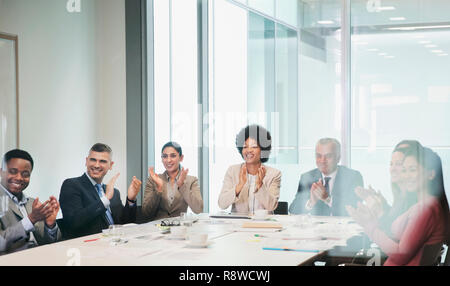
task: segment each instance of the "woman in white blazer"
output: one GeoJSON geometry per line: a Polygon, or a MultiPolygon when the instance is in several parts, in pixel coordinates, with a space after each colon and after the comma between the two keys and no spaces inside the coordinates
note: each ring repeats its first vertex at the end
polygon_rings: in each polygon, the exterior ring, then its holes
{"type": "Polygon", "coordinates": [[[229,166],[224,178],[223,185],[218,201],[220,209],[227,209],[231,204],[232,208],[232,212],[247,214],[254,214],[255,210],[262,209],[273,211],[277,206],[279,197],[281,180],[281,172],[276,169],[262,164],[268,161],[271,149],[271,135],[266,129],[258,125],[249,125],[241,130],[236,137],[236,146],[245,163],[229,166]]]}

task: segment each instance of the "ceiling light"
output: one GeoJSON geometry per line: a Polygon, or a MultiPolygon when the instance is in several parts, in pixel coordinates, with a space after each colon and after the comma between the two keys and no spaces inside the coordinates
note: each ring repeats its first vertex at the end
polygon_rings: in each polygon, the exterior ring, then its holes
{"type": "Polygon", "coordinates": [[[431,50],[432,53],[443,53],[443,51],[441,50],[431,50]]]}
{"type": "Polygon", "coordinates": [[[412,30],[429,29],[435,29],[446,28],[450,28],[450,25],[438,25],[434,26],[422,26],[404,27],[398,27],[384,28],[387,30],[393,30],[408,31],[412,30]]]}
{"type": "Polygon", "coordinates": [[[376,52],[380,50],[375,48],[369,48],[371,49],[367,49],[367,51],[372,52],[376,52]]]}
{"type": "Polygon", "coordinates": [[[394,58],[396,57],[392,56],[385,56],[385,58],[389,59],[394,58]]]}
{"type": "Polygon", "coordinates": [[[425,40],[423,41],[419,41],[420,44],[430,44],[431,42],[432,41],[425,40]]]}
{"type": "Polygon", "coordinates": [[[378,7],[377,10],[380,11],[388,11],[397,9],[393,6],[385,6],[381,7],[378,7]]]}
{"type": "Polygon", "coordinates": [[[402,21],[407,19],[404,17],[390,17],[392,18],[388,18],[392,21],[402,21]]]}
{"type": "Polygon", "coordinates": [[[438,45],[430,44],[429,45],[425,45],[426,48],[436,48],[437,46],[438,45]]]}
{"type": "Polygon", "coordinates": [[[378,55],[382,56],[386,56],[388,54],[386,53],[378,53],[378,55]]]}
{"type": "Polygon", "coordinates": [[[444,54],[438,54],[438,56],[448,56],[448,54],[446,53],[442,53],[444,54]]]}
{"type": "Polygon", "coordinates": [[[316,22],[319,24],[324,24],[322,25],[330,24],[334,24],[334,22],[330,20],[321,20],[316,22]]]}

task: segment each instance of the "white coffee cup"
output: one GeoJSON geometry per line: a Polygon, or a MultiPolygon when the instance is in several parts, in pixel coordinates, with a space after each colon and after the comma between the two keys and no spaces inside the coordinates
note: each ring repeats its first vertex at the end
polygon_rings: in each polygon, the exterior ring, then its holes
{"type": "Polygon", "coordinates": [[[303,228],[307,228],[311,226],[312,225],[311,216],[306,214],[302,214],[300,215],[296,215],[295,218],[295,225],[303,228]]]}
{"type": "Polygon", "coordinates": [[[268,211],[264,209],[258,209],[260,210],[255,210],[254,214],[254,218],[258,220],[262,220],[266,219],[267,215],[268,215],[268,211]]]}
{"type": "Polygon", "coordinates": [[[189,235],[190,244],[196,246],[205,246],[207,243],[208,238],[208,234],[204,233],[194,233],[189,235]]]}
{"type": "Polygon", "coordinates": [[[185,226],[172,226],[170,229],[170,231],[173,236],[180,237],[184,237],[186,235],[187,229],[185,226]]]}

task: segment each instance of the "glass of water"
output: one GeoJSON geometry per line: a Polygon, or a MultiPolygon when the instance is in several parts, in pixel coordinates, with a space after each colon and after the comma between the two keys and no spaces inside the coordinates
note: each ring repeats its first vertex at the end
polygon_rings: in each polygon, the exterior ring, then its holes
{"type": "Polygon", "coordinates": [[[111,239],[111,243],[115,245],[116,245],[122,242],[122,238],[124,234],[123,231],[122,225],[110,225],[109,228],[109,235],[111,239]]]}

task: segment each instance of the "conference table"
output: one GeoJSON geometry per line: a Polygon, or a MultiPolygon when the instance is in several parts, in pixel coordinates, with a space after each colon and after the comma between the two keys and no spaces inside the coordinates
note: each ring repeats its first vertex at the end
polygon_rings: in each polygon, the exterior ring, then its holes
{"type": "MultiPolygon", "coordinates": [[[[348,239],[361,233],[362,229],[348,217],[326,217],[303,215],[270,215],[264,219],[257,220],[253,217],[241,218],[225,215],[217,217],[207,214],[191,215],[186,222],[181,220],[181,224],[188,225],[185,237],[173,237],[170,232],[170,226],[162,226],[160,221],[154,221],[142,224],[123,225],[119,242],[115,242],[108,231],[101,233],[63,241],[1,256],[0,265],[19,266],[63,266],[67,265],[94,266],[256,266],[287,266],[308,265],[327,251],[337,246],[345,246],[348,239]],[[190,235],[202,233],[209,235],[207,243],[199,247],[191,244],[190,235]]],[[[180,218],[170,218],[173,223],[180,218]]]]}

